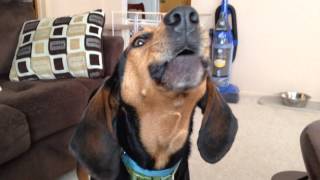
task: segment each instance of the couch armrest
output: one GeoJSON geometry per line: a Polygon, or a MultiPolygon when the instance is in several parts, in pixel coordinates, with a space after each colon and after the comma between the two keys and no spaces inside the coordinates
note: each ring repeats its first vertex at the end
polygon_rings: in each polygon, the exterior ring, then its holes
{"type": "Polygon", "coordinates": [[[0,104],[0,143],[0,165],[14,158],[28,150],[31,144],[28,124],[25,115],[21,112],[13,108],[6,105],[0,104]]]}
{"type": "MultiPolygon", "coordinates": [[[[81,118],[81,115],[87,104],[91,92],[80,82],[73,79],[66,79],[62,80],[40,81],[5,82],[1,84],[3,91],[0,92],[0,104],[5,104],[18,110],[24,113],[27,118],[28,125],[30,130],[31,143],[37,142],[42,139],[59,131],[77,124],[81,118]]],[[[1,120],[1,114],[0,116],[0,122],[1,120]]]]}
{"type": "Polygon", "coordinates": [[[110,36],[104,35],[103,38],[103,49],[104,59],[105,77],[108,76],[110,76],[113,72],[118,61],[118,59],[124,47],[124,42],[121,36],[110,36]]]}

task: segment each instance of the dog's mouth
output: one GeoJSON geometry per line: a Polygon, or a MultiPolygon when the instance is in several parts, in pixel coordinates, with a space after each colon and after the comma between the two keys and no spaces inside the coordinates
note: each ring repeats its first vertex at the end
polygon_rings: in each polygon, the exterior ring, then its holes
{"type": "Polygon", "coordinates": [[[180,92],[188,90],[197,87],[201,83],[204,78],[206,73],[206,69],[208,65],[198,53],[194,50],[187,48],[185,48],[177,52],[173,58],[161,64],[154,64],[149,66],[149,70],[150,74],[153,79],[157,84],[162,86],[169,90],[180,92]]]}
{"type": "Polygon", "coordinates": [[[186,48],[182,50],[177,54],[176,58],[177,57],[182,56],[190,56],[195,55],[195,52],[192,50],[186,48]]]}

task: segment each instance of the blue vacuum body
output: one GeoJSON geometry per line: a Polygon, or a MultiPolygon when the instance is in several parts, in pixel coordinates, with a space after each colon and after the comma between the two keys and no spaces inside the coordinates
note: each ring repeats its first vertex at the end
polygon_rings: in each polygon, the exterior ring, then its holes
{"type": "Polygon", "coordinates": [[[210,33],[212,40],[212,51],[211,57],[213,62],[212,75],[212,79],[217,85],[220,92],[226,101],[232,103],[237,103],[239,100],[239,88],[236,86],[230,83],[230,79],[232,70],[232,64],[234,61],[236,56],[238,41],[237,27],[236,12],[234,7],[229,4],[227,0],[223,0],[222,5],[218,7],[215,13],[215,22],[216,24],[215,29],[211,29],[210,33]]]}

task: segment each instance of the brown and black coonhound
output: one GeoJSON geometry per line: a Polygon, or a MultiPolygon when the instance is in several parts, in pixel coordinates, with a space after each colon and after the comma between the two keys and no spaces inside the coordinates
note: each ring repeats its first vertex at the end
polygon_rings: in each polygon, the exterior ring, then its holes
{"type": "MultiPolygon", "coordinates": [[[[137,33],[126,50],[122,54],[116,69],[111,77],[107,78],[91,99],[73,136],[70,145],[71,151],[93,179],[119,180],[129,180],[130,176],[121,159],[121,154],[125,151],[141,168],[157,170],[169,168],[180,162],[174,176],[175,180],[189,180],[188,159],[190,152],[190,137],[192,129],[194,111],[197,106],[201,108],[203,116],[197,144],[202,158],[209,163],[214,163],[218,161],[227,153],[234,141],[238,127],[237,121],[231,110],[217,91],[215,86],[210,79],[210,41],[208,32],[201,29],[199,25],[199,15],[193,8],[186,6],[174,8],[165,16],[162,23],[158,27],[146,28],[141,32],[137,33]]],[[[77,174],[81,177],[84,172],[80,169],[77,174]]]]}

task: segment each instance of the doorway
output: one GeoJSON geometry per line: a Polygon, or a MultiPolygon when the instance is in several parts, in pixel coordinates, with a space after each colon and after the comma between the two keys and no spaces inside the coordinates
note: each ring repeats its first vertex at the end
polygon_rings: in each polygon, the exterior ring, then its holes
{"type": "Polygon", "coordinates": [[[160,11],[163,12],[167,12],[176,7],[177,6],[184,5],[188,5],[190,6],[191,4],[191,0],[160,0],[160,11]]]}

